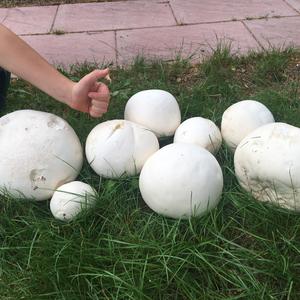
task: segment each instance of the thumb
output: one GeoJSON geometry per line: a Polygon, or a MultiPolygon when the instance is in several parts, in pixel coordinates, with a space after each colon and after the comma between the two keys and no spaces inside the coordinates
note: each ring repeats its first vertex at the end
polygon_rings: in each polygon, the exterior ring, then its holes
{"type": "Polygon", "coordinates": [[[109,74],[109,69],[107,68],[103,70],[98,70],[98,69],[93,71],[82,78],[83,81],[88,82],[96,82],[98,79],[103,78],[109,74]]]}

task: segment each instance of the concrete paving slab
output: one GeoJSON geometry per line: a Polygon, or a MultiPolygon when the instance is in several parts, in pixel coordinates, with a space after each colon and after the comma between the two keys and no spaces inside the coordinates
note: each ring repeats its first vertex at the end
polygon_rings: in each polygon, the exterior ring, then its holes
{"type": "Polygon", "coordinates": [[[285,0],[286,4],[287,3],[300,13],[300,0],[285,0]]]}
{"type": "Polygon", "coordinates": [[[12,8],[8,10],[8,14],[3,23],[3,24],[9,28],[14,32],[19,35],[26,34],[41,34],[49,32],[53,23],[55,15],[57,10],[57,6],[39,6],[37,7],[22,7],[12,8]]]}
{"type": "Polygon", "coordinates": [[[179,54],[183,57],[189,57],[192,55],[195,61],[201,60],[202,56],[211,52],[210,46],[215,48],[218,43],[231,43],[233,51],[243,53],[247,52],[250,49],[260,49],[259,45],[241,22],[225,22],[227,23],[206,24],[159,28],[159,30],[151,28],[147,29],[141,29],[122,31],[117,32],[118,62],[122,65],[131,63],[134,58],[139,55],[151,58],[159,58],[165,60],[172,59],[179,54]]]}
{"type": "Polygon", "coordinates": [[[170,0],[170,4],[173,9],[176,18],[179,24],[185,24],[211,22],[224,21],[238,20],[250,18],[256,18],[278,16],[291,16],[297,13],[282,0],[253,0],[249,1],[233,0],[212,0],[208,1],[190,0],[170,0]]]}
{"type": "Polygon", "coordinates": [[[113,32],[104,32],[102,33],[91,34],[85,33],[80,33],[60,35],[46,35],[24,36],[21,37],[49,62],[55,65],[61,65],[66,67],[72,64],[88,62],[96,63],[109,62],[115,62],[116,58],[115,45],[115,37],[113,32]]]}
{"type": "Polygon", "coordinates": [[[141,1],[91,3],[67,5],[61,5],[59,8],[56,20],[54,26],[54,30],[60,30],[68,32],[93,31],[123,29],[146,27],[161,26],[175,25],[176,23],[168,3],[164,1],[154,0],[143,0],[141,1]]]}
{"type": "Polygon", "coordinates": [[[258,40],[265,48],[269,48],[271,46],[282,47],[280,46],[286,45],[287,46],[292,45],[300,47],[300,16],[298,17],[278,18],[274,19],[260,20],[245,21],[245,23],[258,40]]]}
{"type": "Polygon", "coordinates": [[[2,23],[7,15],[8,11],[8,9],[2,8],[0,8],[0,23],[2,23]]]}

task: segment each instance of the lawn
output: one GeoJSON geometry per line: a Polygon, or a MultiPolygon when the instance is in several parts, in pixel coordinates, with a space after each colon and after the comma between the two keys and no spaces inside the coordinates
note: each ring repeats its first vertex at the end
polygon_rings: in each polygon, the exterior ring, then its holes
{"type": "MultiPolygon", "coordinates": [[[[14,299],[218,299],[300,299],[300,219],[298,214],[256,201],[238,186],[233,169],[233,156],[223,145],[217,157],[224,173],[224,191],[219,205],[209,214],[198,219],[184,220],[173,220],[154,214],[144,203],[138,190],[138,178],[122,178],[118,180],[100,179],[85,162],[79,179],[93,185],[99,192],[96,208],[69,223],[63,223],[54,219],[51,215],[48,201],[38,203],[19,201],[2,196],[0,202],[0,290],[1,300],[14,299]]],[[[300,127],[300,53],[292,49],[275,50],[241,57],[233,56],[226,47],[218,47],[211,58],[198,65],[191,65],[188,60],[179,59],[173,63],[154,62],[149,64],[140,58],[129,68],[112,70],[112,98],[109,112],[100,120],[91,119],[86,115],[71,110],[20,80],[15,80],[10,89],[6,113],[19,109],[35,109],[54,113],[66,119],[73,127],[83,143],[91,129],[100,121],[122,118],[125,104],[129,97],[140,90],[154,88],[165,89],[172,93],[178,100],[184,119],[195,116],[210,118],[219,125],[223,111],[231,104],[241,99],[256,99],[265,104],[273,113],[276,120],[300,127]]],[[[81,65],[73,68],[67,75],[76,80],[95,66],[81,65]]]]}

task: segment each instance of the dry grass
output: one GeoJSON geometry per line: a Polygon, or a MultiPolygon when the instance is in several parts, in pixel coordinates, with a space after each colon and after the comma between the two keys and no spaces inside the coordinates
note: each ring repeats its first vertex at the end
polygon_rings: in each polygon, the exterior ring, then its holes
{"type": "Polygon", "coordinates": [[[124,1],[128,1],[126,0],[4,0],[0,1],[0,7],[7,7],[26,6],[38,6],[55,5],[62,4],[81,3],[100,2],[109,2],[124,1]]]}

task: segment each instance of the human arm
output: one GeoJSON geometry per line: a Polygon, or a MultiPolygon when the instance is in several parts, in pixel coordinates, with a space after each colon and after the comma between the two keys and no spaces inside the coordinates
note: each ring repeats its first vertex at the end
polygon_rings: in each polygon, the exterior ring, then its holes
{"type": "Polygon", "coordinates": [[[77,83],[72,81],[59,72],[53,67],[32,48],[16,35],[4,26],[0,24],[0,66],[29,82],[57,100],[66,104],[72,108],[80,111],[88,113],[93,117],[99,117],[108,110],[109,98],[109,88],[103,83],[98,82],[98,79],[106,77],[109,73],[109,69],[101,70],[95,70],[85,76],[77,83]]]}

